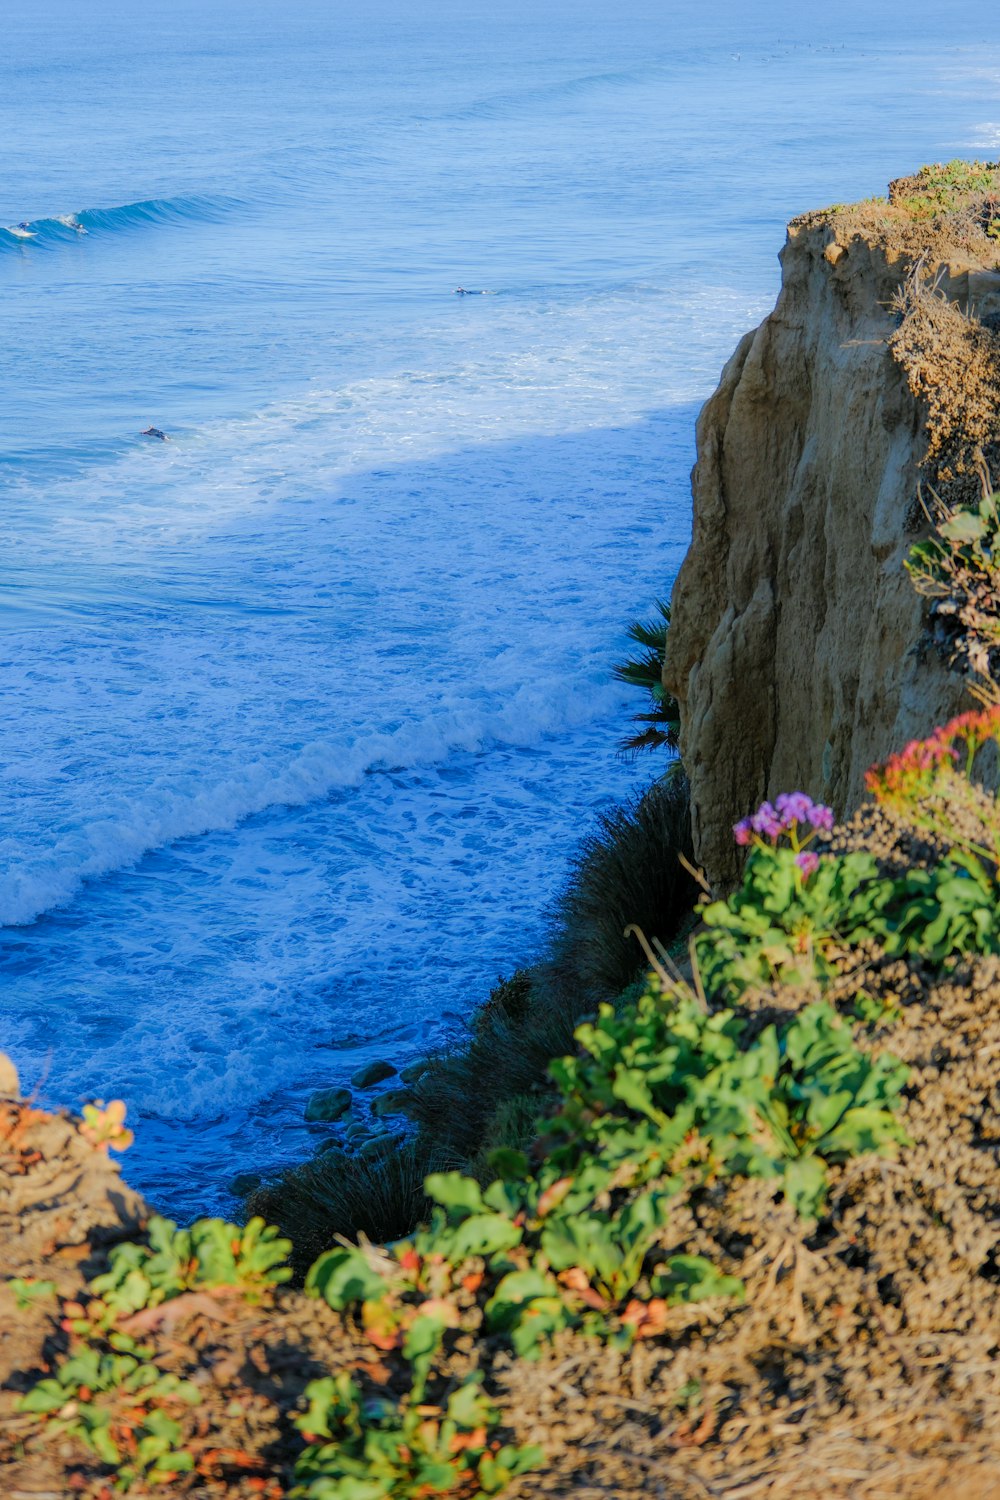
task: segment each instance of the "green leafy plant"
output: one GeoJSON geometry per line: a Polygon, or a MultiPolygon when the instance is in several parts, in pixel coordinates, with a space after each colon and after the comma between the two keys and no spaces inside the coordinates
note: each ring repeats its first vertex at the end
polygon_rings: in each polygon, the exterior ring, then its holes
{"type": "Polygon", "coordinates": [[[620,753],[630,757],[645,751],[662,748],[677,749],[680,726],[679,705],[663,686],[662,677],[670,618],[670,605],[663,601],[656,601],[657,618],[650,622],[635,621],[628,628],[627,637],[642,650],[613,668],[615,679],[639,688],[648,695],[650,706],[648,711],[634,716],[634,723],[646,726],[621,742],[620,753]]]}
{"type": "Polygon", "coordinates": [[[134,1142],[134,1133],[125,1127],[126,1106],[122,1100],[115,1099],[106,1105],[100,1100],[84,1105],[82,1111],[82,1119],[79,1129],[82,1136],[97,1147],[109,1147],[119,1151],[125,1151],[134,1142]]]}
{"type": "Polygon", "coordinates": [[[432,1216],[429,1226],[418,1231],[413,1240],[414,1248],[421,1257],[440,1256],[455,1267],[475,1256],[487,1257],[511,1250],[522,1242],[523,1230],[489,1191],[485,1195],[475,1180],[458,1172],[432,1174],[425,1183],[429,1197],[439,1206],[432,1216]]]}
{"type": "Polygon", "coordinates": [[[427,1500],[436,1495],[448,1495],[460,1500],[473,1500],[502,1493],[512,1478],[538,1465],[542,1457],[540,1448],[505,1445],[495,1436],[500,1418],[475,1377],[452,1392],[442,1407],[424,1402],[417,1388],[399,1401],[380,1395],[366,1399],[356,1381],[346,1372],[311,1382],[305,1393],[310,1406],[297,1424],[310,1441],[297,1463],[293,1500],[427,1500]]]}
{"type": "Polygon", "coordinates": [[[336,1247],[320,1256],[314,1263],[307,1274],[305,1288],[307,1292],[321,1297],[337,1312],[383,1295],[386,1289],[385,1276],[372,1263],[360,1247],[345,1245],[336,1247]]]}
{"type": "Polygon", "coordinates": [[[769,1026],[748,1046],[739,1046],[740,1021],[731,1011],[705,1015],[694,999],[679,988],[668,994],[649,992],[626,1023],[606,1007],[593,1027],[580,1029],[585,1056],[558,1064],[568,1102],[553,1122],[552,1165],[568,1171],[571,1161],[598,1155],[609,1171],[635,1182],[674,1171],[673,1190],[682,1188],[685,1168],[707,1177],[739,1173],[780,1178],[784,1193],[803,1217],[814,1217],[822,1205],[827,1182],[826,1164],[866,1151],[890,1153],[907,1138],[895,1115],[908,1070],[888,1054],[873,1058],[856,1046],[847,1027],[825,1001],[805,1007],[783,1030],[769,1026]]]}
{"type": "Polygon", "coordinates": [[[51,1378],[41,1380],[19,1400],[19,1410],[40,1416],[53,1436],[68,1435],[79,1439],[105,1464],[115,1469],[114,1487],[124,1492],[140,1481],[147,1484],[166,1483],[195,1467],[193,1457],[182,1445],[182,1426],[173,1413],[201,1402],[197,1387],[130,1354],[106,1353],[87,1346],[64,1361],[51,1378]]]}
{"type": "Polygon", "coordinates": [[[903,180],[898,186],[904,190],[893,192],[893,200],[906,210],[911,217],[919,221],[929,220],[961,208],[977,195],[988,193],[998,186],[998,168],[996,163],[953,159],[949,162],[924,165],[913,177],[903,180]]]}
{"type": "Polygon", "coordinates": [[[718,1081],[719,1092],[744,1113],[744,1129],[735,1133],[732,1148],[736,1166],[751,1175],[780,1176],[784,1194],[803,1218],[817,1217],[826,1195],[827,1164],[869,1152],[890,1155],[909,1140],[895,1113],[909,1070],[888,1053],[873,1057],[856,1046],[846,1025],[828,1003],[818,1002],[806,1007],[782,1033],[769,1026],[752,1046],[724,1067],[718,1081]]]}
{"type": "Polygon", "coordinates": [[[501,1276],[485,1308],[488,1326],[492,1331],[506,1336],[518,1356],[531,1358],[559,1331],[571,1325],[574,1319],[565,1290],[550,1272],[537,1265],[528,1265],[507,1272],[501,1276]]]}
{"type": "Polygon", "coordinates": [[[14,1295],[18,1311],[26,1311],[38,1301],[55,1296],[57,1286],[53,1281],[34,1278],[13,1277],[6,1283],[14,1295]]]}
{"type": "Polygon", "coordinates": [[[199,1219],[187,1229],[180,1229],[172,1222],[156,1215],[148,1222],[148,1244],[128,1242],[111,1250],[109,1271],[92,1281],[92,1289],[112,1317],[127,1316],[195,1289],[233,1288],[250,1300],[256,1300],[268,1289],[289,1279],[292,1273],[285,1264],[292,1245],[260,1218],[251,1219],[244,1229],[219,1219],[199,1219]]]}
{"type": "Polygon", "coordinates": [[[882,875],[875,857],[861,852],[817,858],[813,872],[805,879],[794,850],[786,848],[755,848],[749,856],[741,885],[729,900],[709,903],[701,909],[703,926],[693,942],[702,983],[710,994],[733,1003],[748,988],[776,983],[799,984],[832,974],[831,951],[847,941],[889,933],[888,911],[897,894],[893,882],[882,875]]]}
{"type": "Polygon", "coordinates": [[[952,508],[936,496],[932,501],[935,529],[930,537],[914,545],[905,564],[918,593],[930,599],[931,636],[949,664],[973,678],[976,695],[995,704],[1000,698],[1000,612],[997,607],[1000,588],[1000,501],[984,468],[982,475],[982,495],[976,507],[952,508]]]}

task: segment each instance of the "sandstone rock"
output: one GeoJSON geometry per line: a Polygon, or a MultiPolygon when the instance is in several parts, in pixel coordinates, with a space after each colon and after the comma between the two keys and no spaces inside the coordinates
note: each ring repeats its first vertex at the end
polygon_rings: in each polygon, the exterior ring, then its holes
{"type": "Polygon", "coordinates": [[[394,1075],[397,1070],[393,1065],[384,1060],[375,1060],[356,1071],[351,1078],[352,1085],[356,1088],[369,1088],[381,1082],[394,1075]]]}
{"type": "MultiPolygon", "coordinates": [[[[880,243],[876,234],[839,233],[827,218],[793,222],[783,254],[783,284],[774,312],[741,342],[698,420],[692,543],[674,588],[665,683],[681,704],[681,752],[690,781],[696,854],[717,890],[732,886],[740,871],[731,825],[769,796],[800,788],[843,813],[860,802],[866,768],[967,705],[962,684],[933,653],[921,652],[923,605],[902,566],[921,524],[915,503],[920,467],[929,448],[924,413],[889,345],[900,319],[892,304],[914,259],[880,243]]],[[[986,283],[965,269],[971,300],[984,300],[986,283]]]]}
{"type": "Polygon", "coordinates": [[[345,1115],[351,1107],[352,1095],[348,1088],[332,1088],[313,1092],[307,1104],[304,1117],[306,1121],[314,1122],[318,1121],[327,1122],[337,1121],[345,1115]]]}

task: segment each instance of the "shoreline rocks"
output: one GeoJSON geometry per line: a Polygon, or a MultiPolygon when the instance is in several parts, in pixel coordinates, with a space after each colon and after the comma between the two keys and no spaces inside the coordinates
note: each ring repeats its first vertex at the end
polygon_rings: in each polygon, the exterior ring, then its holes
{"type": "Polygon", "coordinates": [[[353,1097],[351,1091],[346,1088],[330,1088],[315,1091],[310,1097],[305,1110],[304,1117],[307,1122],[335,1122],[343,1118],[351,1108],[353,1097]]]}
{"type": "Polygon", "coordinates": [[[397,1068],[386,1060],[374,1060],[357,1070],[351,1077],[350,1082],[354,1088],[365,1089],[372,1087],[397,1074],[397,1068]]]}

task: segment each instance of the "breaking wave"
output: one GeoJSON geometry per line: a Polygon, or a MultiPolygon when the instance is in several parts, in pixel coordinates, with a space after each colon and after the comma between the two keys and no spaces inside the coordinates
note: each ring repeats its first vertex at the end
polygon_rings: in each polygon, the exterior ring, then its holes
{"type": "Polygon", "coordinates": [[[22,250],[27,246],[54,247],[74,242],[86,236],[106,236],[152,226],[180,226],[187,223],[216,222],[246,205],[240,198],[222,196],[191,195],[162,199],[149,199],[107,208],[92,208],[69,214],[22,221],[15,225],[0,227],[0,250],[22,250]]]}

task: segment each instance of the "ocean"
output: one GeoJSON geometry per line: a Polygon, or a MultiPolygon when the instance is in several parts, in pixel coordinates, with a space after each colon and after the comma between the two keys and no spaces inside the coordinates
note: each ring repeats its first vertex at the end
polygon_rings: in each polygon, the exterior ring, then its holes
{"type": "Polygon", "coordinates": [[[318,1141],[301,1116],[311,1089],[340,1083],[374,1056],[404,1062],[453,1037],[495,980],[536,954],[574,847],[601,811],[649,781],[656,765],[615,758],[636,701],[610,678],[630,622],[668,593],[688,541],[694,418],[738,338],[773,305],[785,220],[804,209],[870,195],[924,161],[1000,153],[1000,24],[990,11],[856,1],[814,10],[797,3],[408,3],[395,0],[214,0],[214,4],[9,0],[0,65],[0,292],[5,346],[0,408],[0,1044],[18,1063],[24,1087],[51,1105],[122,1096],[138,1136],[126,1160],[130,1181],[173,1216],[236,1211],[231,1176],[302,1159],[318,1141]]]}

